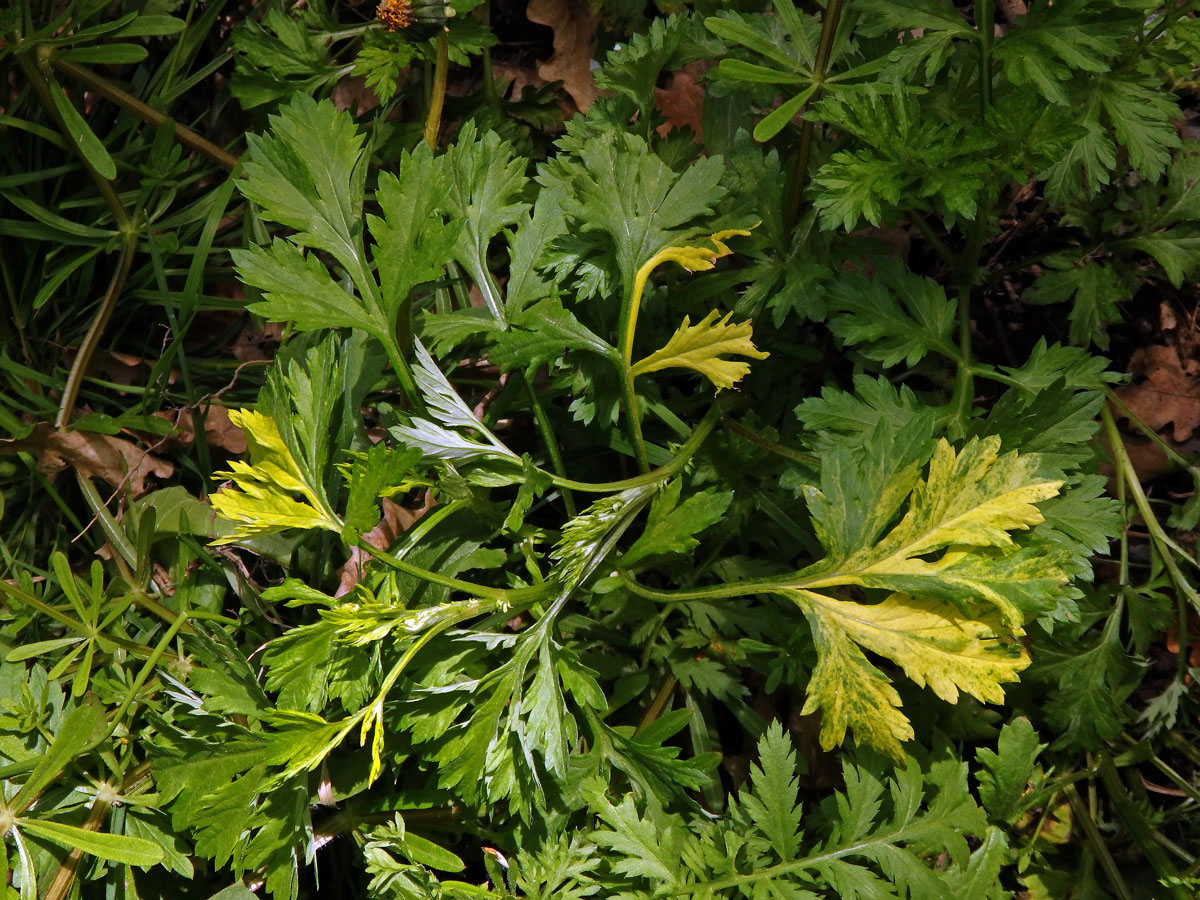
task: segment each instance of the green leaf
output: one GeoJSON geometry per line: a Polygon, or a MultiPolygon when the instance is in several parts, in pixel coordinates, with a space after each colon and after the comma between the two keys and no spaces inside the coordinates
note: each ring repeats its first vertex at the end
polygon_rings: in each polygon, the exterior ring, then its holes
{"type": "Polygon", "coordinates": [[[65,718],[50,745],[39,758],[36,766],[15,796],[7,804],[9,809],[19,811],[27,809],[50,783],[56,779],[70,762],[86,751],[96,746],[108,735],[109,730],[104,707],[89,693],[65,718]]]}
{"type": "Polygon", "coordinates": [[[1141,83],[1126,76],[1098,75],[1087,79],[1084,94],[1071,99],[1078,110],[1075,122],[1085,130],[1072,144],[1067,153],[1039,177],[1046,177],[1046,198],[1053,204],[1064,204],[1080,191],[1091,197],[1111,181],[1111,172],[1117,168],[1116,143],[1120,143],[1128,149],[1130,160],[1147,179],[1156,179],[1169,159],[1169,151],[1180,146],[1180,139],[1171,121],[1178,115],[1178,107],[1172,96],[1163,93],[1154,82],[1141,83]],[[1109,134],[1110,127],[1116,136],[1116,140],[1109,134]]]}
{"type": "Polygon", "coordinates": [[[729,325],[732,312],[719,319],[720,313],[714,310],[698,323],[691,325],[689,317],[685,316],[683,322],[664,346],[632,366],[631,375],[636,376],[668,368],[687,368],[698,372],[706,377],[719,389],[732,387],[749,372],[750,364],[722,359],[723,355],[732,354],[757,359],[766,359],[770,354],[757,349],[753,343],[751,322],[729,325]]]}
{"type": "Polygon", "coordinates": [[[751,767],[749,790],[744,785],[738,795],[738,800],[759,830],[767,837],[780,860],[786,862],[796,857],[801,835],[802,807],[796,800],[799,787],[795,752],[789,737],[785,734],[779,722],[768,726],[758,743],[758,762],[751,767]]]}
{"type": "Polygon", "coordinates": [[[708,17],[704,21],[705,27],[715,35],[745,47],[785,68],[801,71],[812,66],[815,46],[812,36],[814,30],[813,25],[785,35],[782,25],[776,17],[764,16],[745,16],[735,11],[721,16],[708,17]]]}
{"type": "Polygon", "coordinates": [[[183,20],[172,16],[140,13],[127,24],[109,33],[108,37],[150,37],[165,36],[179,33],[187,27],[187,23],[183,20]]]}
{"type": "Polygon", "coordinates": [[[383,212],[382,217],[367,215],[366,220],[376,244],[372,253],[377,265],[383,303],[390,325],[394,325],[399,311],[414,287],[440,277],[444,266],[453,256],[464,225],[457,217],[446,223],[437,211],[445,205],[450,190],[443,161],[435,159],[427,144],[421,143],[410,153],[402,153],[399,160],[399,174],[381,173],[375,197],[383,212]]]}
{"type": "Polygon", "coordinates": [[[756,125],[752,135],[756,141],[763,142],[770,140],[785,128],[815,94],[817,89],[817,85],[813,85],[796,94],[775,108],[756,125]]]}
{"type": "Polygon", "coordinates": [[[1025,302],[1041,305],[1072,301],[1073,305],[1069,314],[1071,324],[1070,337],[1072,342],[1084,345],[1094,343],[1103,349],[1108,347],[1107,324],[1120,321],[1121,316],[1116,304],[1130,297],[1129,289],[1115,267],[1109,264],[1071,258],[1067,255],[1059,254],[1047,260],[1049,270],[1022,295],[1025,302]]]}
{"type": "Polygon", "coordinates": [[[1108,360],[1091,354],[1084,348],[1059,344],[1047,345],[1045,338],[1040,338],[1034,346],[1026,363],[1019,367],[1001,367],[1010,381],[1027,394],[1036,395],[1060,380],[1068,388],[1075,390],[1099,390],[1104,384],[1120,382],[1120,374],[1106,371],[1108,360]]]}
{"type": "Polygon", "coordinates": [[[1074,471],[1095,457],[1091,442],[1099,428],[1098,416],[1104,397],[1099,391],[1073,391],[1058,383],[1044,388],[1031,395],[1020,389],[1010,389],[994,403],[985,419],[975,421],[969,431],[970,436],[1000,436],[1004,449],[1039,454],[1046,473],[1074,471]]]}
{"type": "Polygon", "coordinates": [[[639,816],[632,797],[627,795],[617,807],[601,798],[594,811],[608,828],[591,832],[591,840],[612,852],[616,858],[615,867],[620,874],[632,878],[644,878],[659,886],[673,886],[679,883],[679,872],[682,846],[685,842],[685,832],[678,817],[666,815],[659,809],[648,810],[647,819],[639,816]]]}
{"type": "Polygon", "coordinates": [[[711,488],[692,495],[679,503],[683,483],[677,479],[668,484],[655,499],[642,534],[616,564],[623,568],[633,567],[646,559],[676,553],[687,553],[699,545],[694,535],[721,520],[733,497],[732,492],[721,492],[711,488]]]}
{"type": "Polygon", "coordinates": [[[101,859],[147,869],[162,862],[165,856],[162,846],[143,838],[94,831],[53,821],[29,818],[18,819],[18,827],[31,834],[71,850],[78,850],[101,859]]]}
{"type": "MultiPolygon", "coordinates": [[[[858,436],[865,442],[882,423],[886,423],[888,432],[899,433],[919,418],[928,418],[930,414],[907,385],[894,386],[885,379],[856,374],[853,379],[854,393],[846,392],[829,385],[822,386],[820,397],[808,397],[795,408],[795,414],[808,429],[858,436]]],[[[931,434],[931,427],[923,426],[918,431],[931,434]]]]}
{"type": "Polygon", "coordinates": [[[847,275],[833,282],[830,289],[830,307],[837,312],[830,320],[830,328],[845,344],[857,346],[864,355],[890,368],[902,362],[911,367],[931,352],[937,352],[949,359],[957,359],[959,352],[951,337],[957,305],[934,280],[915,275],[894,260],[879,262],[874,279],[868,279],[861,274],[847,275]]]}
{"type": "Polygon", "coordinates": [[[454,248],[455,258],[472,276],[483,295],[485,303],[497,321],[503,325],[507,320],[506,310],[490,272],[487,260],[488,243],[503,229],[519,222],[530,207],[518,198],[528,182],[525,172],[529,160],[516,155],[512,145],[491,131],[478,138],[475,124],[469,120],[461,130],[455,144],[447,150],[441,161],[449,186],[442,205],[454,221],[461,222],[462,228],[454,248]]]}
{"type": "Polygon", "coordinates": [[[311,94],[324,85],[344,75],[344,70],[330,59],[328,33],[334,22],[318,7],[302,7],[290,14],[280,8],[270,8],[260,20],[253,18],[244,19],[233,32],[232,41],[237,54],[234,58],[235,68],[229,90],[246,110],[294,95],[311,94]]]}
{"type": "Polygon", "coordinates": [[[315,254],[306,254],[296,246],[277,237],[268,248],[255,244],[246,250],[230,250],[241,281],[263,292],[263,299],[250,305],[251,311],[271,321],[292,322],[299,331],[311,331],[329,328],[355,327],[377,336],[382,333],[387,324],[357,298],[335,283],[327,268],[315,254]]]}
{"type": "Polygon", "coordinates": [[[855,229],[861,217],[874,225],[882,224],[885,208],[899,203],[901,192],[905,183],[903,167],[900,163],[879,158],[866,149],[856,152],[840,151],[834,153],[830,161],[821,167],[813,178],[814,205],[820,212],[820,221],[823,228],[832,229],[840,225],[846,232],[855,229]]]}
{"type": "Polygon", "coordinates": [[[516,313],[510,323],[510,328],[497,338],[490,358],[504,371],[520,369],[531,377],[539,367],[561,360],[572,350],[580,350],[602,356],[614,364],[619,362],[620,356],[614,348],[584,325],[556,299],[545,299],[516,313]]]}
{"type": "Polygon", "coordinates": [[[63,122],[69,139],[79,148],[80,152],[101,177],[110,180],[116,179],[116,165],[105,147],[75,107],[53,75],[47,75],[47,87],[52,104],[63,122]]]}
{"type": "Polygon", "coordinates": [[[365,275],[365,262],[362,258],[362,206],[366,166],[362,138],[348,113],[338,111],[330,101],[317,102],[300,93],[275,116],[271,116],[267,136],[247,135],[249,154],[243,165],[247,177],[239,184],[242,192],[262,209],[263,216],[297,232],[290,239],[301,246],[328,252],[353,276],[365,275]]]}
{"type": "Polygon", "coordinates": [[[1071,0],[1067,2],[1036,7],[1015,20],[1013,27],[995,44],[993,54],[1002,63],[1004,76],[1015,85],[1033,84],[1048,101],[1061,104],[1068,104],[1068,95],[1062,83],[1072,77],[1072,69],[1092,73],[1108,72],[1110,60],[1119,53],[1121,38],[1128,33],[1128,22],[1125,14],[1112,9],[1100,10],[1087,0],[1071,0]]]}
{"type": "Polygon", "coordinates": [[[1154,258],[1162,267],[1172,285],[1178,288],[1200,268],[1200,233],[1194,228],[1173,228],[1131,239],[1128,243],[1130,247],[1145,252],[1154,258]]]}
{"type": "Polygon", "coordinates": [[[627,291],[632,291],[636,274],[643,264],[663,250],[697,233],[696,220],[712,214],[712,206],[726,194],[719,184],[725,166],[720,157],[702,157],[680,174],[673,172],[638,136],[607,133],[604,137],[588,137],[581,141],[563,139],[568,148],[578,154],[578,159],[560,156],[538,176],[542,184],[563,183],[569,188],[563,202],[569,218],[582,233],[599,232],[607,235],[613,246],[616,262],[627,291]]]}
{"type": "Polygon", "coordinates": [[[1041,769],[1035,766],[1037,758],[1046,745],[1038,743],[1038,736],[1028,718],[1020,716],[1005,724],[1000,732],[996,752],[984,747],[976,750],[976,759],[980,766],[977,775],[980,801],[992,821],[1011,825],[1029,808],[1032,798],[1027,795],[1030,786],[1036,787],[1041,778],[1041,769]]]}
{"type": "Polygon", "coordinates": [[[971,28],[952,3],[933,0],[866,0],[860,28],[863,33],[874,35],[887,34],[903,34],[902,43],[889,53],[886,74],[896,73],[906,81],[917,82],[920,69],[924,66],[924,81],[933,81],[949,60],[958,40],[979,41],[979,32],[971,28]]]}
{"type": "Polygon", "coordinates": [[[518,218],[516,232],[508,232],[510,275],[505,287],[505,302],[510,314],[514,315],[536,301],[548,296],[551,290],[551,282],[540,273],[538,268],[554,241],[566,234],[567,227],[563,203],[564,188],[561,184],[540,189],[532,214],[524,214],[518,218]]]}
{"type": "Polygon", "coordinates": [[[149,55],[145,47],[136,44],[114,43],[90,46],[69,48],[56,52],[55,58],[81,63],[94,64],[134,64],[142,61],[149,55]]]}
{"type": "Polygon", "coordinates": [[[656,84],[662,71],[677,69],[699,57],[690,45],[695,22],[689,18],[673,14],[665,18],[652,19],[648,29],[633,34],[630,39],[608,53],[603,64],[595,73],[596,88],[623,93],[634,101],[639,111],[639,120],[648,128],[653,117],[656,84]]]}
{"type": "Polygon", "coordinates": [[[1033,674],[1039,679],[1058,683],[1045,702],[1045,709],[1050,723],[1059,736],[1054,746],[1090,751],[1101,747],[1105,741],[1115,738],[1133,716],[1125,701],[1140,682],[1141,661],[1129,655],[1121,638],[1120,625],[1123,602],[1119,600],[1113,607],[1099,636],[1085,642],[1082,635],[1059,647],[1044,645],[1039,648],[1038,666],[1033,674]]]}

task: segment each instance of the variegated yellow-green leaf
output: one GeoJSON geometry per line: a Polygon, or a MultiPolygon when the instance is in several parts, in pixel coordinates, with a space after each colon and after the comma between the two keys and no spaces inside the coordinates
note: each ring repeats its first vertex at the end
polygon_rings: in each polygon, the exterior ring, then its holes
{"type": "Polygon", "coordinates": [[[843,742],[848,728],[853,728],[856,738],[861,744],[878,748],[896,756],[901,742],[911,740],[914,735],[910,722],[900,711],[901,699],[886,675],[873,666],[843,628],[839,618],[826,611],[823,605],[811,604],[804,607],[818,655],[818,662],[811,675],[802,714],[821,712],[821,745],[828,750],[843,742]]]}
{"type": "Polygon", "coordinates": [[[770,354],[758,350],[753,343],[751,323],[729,324],[730,312],[718,321],[718,311],[712,311],[701,321],[692,326],[689,317],[685,316],[682,324],[665,346],[635,364],[631,370],[634,376],[669,368],[690,368],[706,376],[717,388],[730,388],[749,372],[749,363],[724,359],[722,355],[736,355],[757,359],[764,359],[770,354]]]}
{"type": "Polygon", "coordinates": [[[214,544],[227,544],[258,535],[274,533],[288,528],[325,529],[340,533],[342,524],[335,514],[325,506],[317,490],[305,481],[303,473],[284,442],[274,422],[269,416],[249,410],[230,410],[230,420],[245,432],[251,462],[232,461],[230,471],[216,473],[233,480],[234,486],[212,496],[211,502],[217,513],[235,524],[235,532],[215,540],[214,544]]]}
{"type": "Polygon", "coordinates": [[[912,737],[912,728],[899,710],[899,698],[884,676],[860,653],[859,646],[897,663],[911,680],[922,686],[928,685],[941,699],[954,704],[963,691],[984,702],[1003,702],[1003,683],[1014,682],[1030,661],[1021,646],[1005,638],[996,616],[972,620],[950,605],[933,599],[919,599],[896,593],[879,604],[869,605],[834,599],[812,591],[786,592],[802,608],[812,627],[818,650],[818,665],[810,682],[804,713],[822,709],[822,745],[828,749],[842,741],[847,727],[853,728],[857,739],[899,757],[901,753],[899,742],[912,737]]]}
{"type": "Polygon", "coordinates": [[[1055,496],[1063,482],[1039,477],[1037,455],[999,454],[1000,438],[994,436],[970,441],[957,453],[944,439],[937,442],[926,479],[913,481],[908,468],[874,490],[883,508],[875,518],[877,526],[847,528],[847,516],[862,523],[861,497],[851,496],[830,472],[820,487],[805,488],[815,527],[831,555],[802,574],[795,587],[811,589],[848,584],[881,588],[963,603],[982,602],[998,608],[1009,631],[1020,635],[1027,614],[1068,580],[1051,554],[1017,550],[1009,533],[1039,524],[1043,518],[1034,503],[1055,496]],[[900,522],[880,539],[878,531],[895,510],[901,495],[911,485],[910,506],[900,522]],[[942,550],[938,559],[922,558],[942,550]]]}

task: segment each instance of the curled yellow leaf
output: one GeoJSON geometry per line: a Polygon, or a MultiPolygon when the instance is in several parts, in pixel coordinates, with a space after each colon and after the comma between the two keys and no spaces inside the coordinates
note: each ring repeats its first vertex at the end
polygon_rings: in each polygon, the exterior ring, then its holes
{"type": "Polygon", "coordinates": [[[717,259],[730,255],[732,252],[725,242],[733,236],[748,236],[750,231],[742,229],[729,229],[715,232],[707,239],[711,241],[712,247],[692,246],[668,247],[661,250],[640,267],[636,274],[633,292],[634,297],[640,299],[649,276],[658,267],[666,262],[673,261],[689,271],[705,271],[713,268],[717,259]]]}

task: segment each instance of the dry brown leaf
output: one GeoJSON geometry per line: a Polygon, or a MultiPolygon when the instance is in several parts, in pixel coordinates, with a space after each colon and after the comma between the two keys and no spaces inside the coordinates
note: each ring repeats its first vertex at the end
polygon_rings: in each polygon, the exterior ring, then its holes
{"type": "MultiPolygon", "coordinates": [[[[378,524],[369,532],[361,536],[366,542],[380,550],[387,550],[400,535],[409,529],[423,516],[436,505],[432,491],[426,491],[423,505],[417,509],[409,509],[385,497],[381,502],[383,515],[378,524]]],[[[351,547],[349,559],[339,569],[339,583],[334,596],[342,596],[348,593],[361,581],[365,562],[370,556],[358,547],[351,547]]]]}
{"type": "Polygon", "coordinates": [[[28,437],[0,441],[0,453],[28,452],[37,455],[37,469],[52,479],[66,468],[72,468],[86,477],[103,479],[116,490],[127,484],[134,495],[145,492],[145,478],[150,475],[166,479],[174,473],[173,464],[152,454],[130,441],[118,437],[83,431],[60,431],[47,423],[39,423],[28,437]]]}
{"type": "Polygon", "coordinates": [[[1177,444],[1187,441],[1200,425],[1200,366],[1192,359],[1182,360],[1176,348],[1163,345],[1153,345],[1137,349],[1130,362],[1130,370],[1136,376],[1141,376],[1139,383],[1120,388],[1117,394],[1130,411],[1150,427],[1157,431],[1169,424],[1173,425],[1172,437],[1177,444]]]}
{"type": "Polygon", "coordinates": [[[372,88],[367,86],[365,76],[351,75],[345,77],[338,81],[330,95],[330,99],[339,110],[349,111],[356,116],[360,116],[376,108],[380,105],[379,99],[372,88]]]}
{"type": "MultiPolygon", "coordinates": [[[[221,448],[232,455],[239,456],[245,453],[247,448],[245,433],[231,422],[226,408],[214,405],[209,407],[204,422],[205,435],[209,446],[221,448]]],[[[156,416],[171,422],[174,427],[167,440],[170,446],[189,446],[194,443],[195,435],[192,413],[188,407],[174,410],[156,412],[156,416]]]]}
{"type": "Polygon", "coordinates": [[[505,95],[508,100],[520,100],[525,87],[542,88],[547,82],[539,76],[534,66],[503,60],[493,60],[492,69],[494,78],[503,80],[508,82],[508,88],[505,95]]]}
{"type": "Polygon", "coordinates": [[[560,81],[580,112],[586,113],[597,94],[591,64],[596,44],[596,30],[599,19],[583,0],[530,0],[525,13],[529,21],[550,27],[554,31],[553,54],[546,62],[539,62],[537,67],[538,75],[546,81],[560,81]]]}
{"type": "Polygon", "coordinates": [[[702,144],[702,116],[705,90],[698,80],[711,65],[709,61],[698,61],[673,72],[669,86],[665,88],[655,88],[655,107],[668,121],[656,130],[664,138],[672,129],[688,127],[693,131],[693,143],[702,144]]]}

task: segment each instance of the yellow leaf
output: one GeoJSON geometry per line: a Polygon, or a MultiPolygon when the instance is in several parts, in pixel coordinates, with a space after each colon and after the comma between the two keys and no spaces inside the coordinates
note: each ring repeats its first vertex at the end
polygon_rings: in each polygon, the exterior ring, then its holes
{"type": "Polygon", "coordinates": [[[716,260],[732,253],[725,241],[732,236],[748,236],[751,232],[741,229],[730,229],[716,232],[709,237],[713,247],[684,246],[680,247],[667,247],[657,253],[641,266],[635,276],[633,296],[640,298],[649,275],[659,266],[668,261],[674,261],[689,271],[704,271],[714,268],[716,260]]]}
{"type": "Polygon", "coordinates": [[[623,359],[627,367],[631,364],[632,347],[641,301],[648,278],[657,267],[668,261],[674,261],[689,271],[701,271],[714,268],[715,260],[733,253],[724,241],[735,235],[749,236],[750,231],[739,229],[717,231],[709,237],[713,247],[684,246],[663,248],[639,268],[635,276],[623,342],[623,359]]]}
{"type": "Polygon", "coordinates": [[[752,327],[749,321],[738,324],[729,324],[731,312],[717,322],[718,312],[712,311],[696,325],[691,325],[689,317],[685,316],[682,324],[664,347],[643,359],[631,368],[634,376],[673,367],[690,368],[706,376],[719,388],[730,388],[749,372],[749,363],[722,359],[720,355],[731,354],[758,359],[766,358],[769,354],[758,350],[752,341],[752,327]]]}
{"type": "Polygon", "coordinates": [[[249,410],[230,410],[230,420],[245,432],[251,462],[232,461],[231,470],[216,473],[233,480],[234,486],[211,496],[211,503],[217,513],[235,524],[234,533],[214,540],[213,544],[227,544],[258,535],[273,533],[289,528],[320,528],[340,533],[343,524],[324,504],[316,490],[307,483],[299,466],[289,451],[274,422],[269,416],[249,410]],[[295,499],[298,493],[304,500],[295,499]]]}
{"type": "Polygon", "coordinates": [[[939,600],[914,598],[896,592],[874,606],[836,599],[810,591],[785,591],[803,610],[811,625],[818,650],[818,664],[809,685],[804,713],[823,710],[821,742],[827,750],[841,742],[848,727],[854,729],[857,740],[900,757],[900,742],[912,738],[911,726],[899,710],[899,697],[883,675],[862,655],[859,646],[892,660],[919,686],[927,685],[943,700],[955,704],[961,691],[984,702],[999,703],[1004,699],[1002,684],[1014,682],[1030,661],[1022,646],[1006,638],[996,616],[971,619],[939,600]]]}

